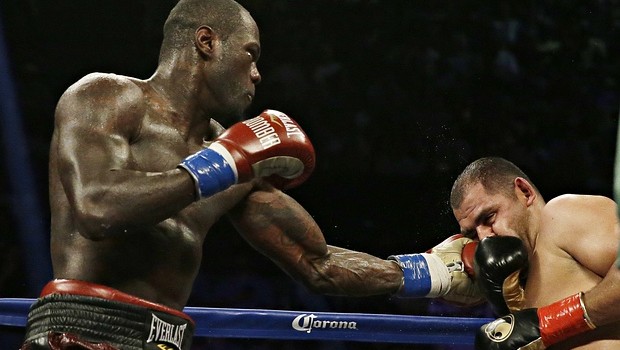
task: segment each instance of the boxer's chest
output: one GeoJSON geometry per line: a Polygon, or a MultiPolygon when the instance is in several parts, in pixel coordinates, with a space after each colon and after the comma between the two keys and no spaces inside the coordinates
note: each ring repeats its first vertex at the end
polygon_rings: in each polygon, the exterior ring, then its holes
{"type": "Polygon", "coordinates": [[[202,140],[198,141],[187,140],[186,134],[185,136],[173,125],[167,123],[160,118],[150,117],[146,116],[139,133],[130,143],[128,151],[129,155],[130,167],[139,171],[144,171],[161,172],[174,169],[181,161],[185,157],[196,152],[205,147],[205,145],[202,140]]]}

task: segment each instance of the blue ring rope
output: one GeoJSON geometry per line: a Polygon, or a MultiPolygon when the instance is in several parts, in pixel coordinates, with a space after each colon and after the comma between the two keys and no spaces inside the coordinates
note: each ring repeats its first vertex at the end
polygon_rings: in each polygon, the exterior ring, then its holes
{"type": "MultiPolygon", "coordinates": [[[[482,318],[422,316],[352,313],[318,312],[253,309],[187,307],[183,310],[196,322],[195,336],[203,337],[226,338],[250,338],[304,340],[319,340],[425,344],[473,344],[476,331],[484,324],[492,321],[492,319],[482,318]]],[[[35,299],[13,298],[0,298],[0,326],[15,326],[22,327],[26,325],[28,310],[35,299]]]]}

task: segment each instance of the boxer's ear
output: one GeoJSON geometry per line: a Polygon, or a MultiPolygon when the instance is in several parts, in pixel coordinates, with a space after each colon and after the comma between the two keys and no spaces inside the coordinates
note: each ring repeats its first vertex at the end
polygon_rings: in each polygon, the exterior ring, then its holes
{"type": "Polygon", "coordinates": [[[526,179],[521,177],[518,177],[514,179],[515,191],[518,198],[524,198],[527,206],[531,205],[533,203],[537,196],[536,192],[532,184],[529,183],[526,179]]]}
{"type": "Polygon", "coordinates": [[[212,58],[217,48],[219,37],[215,31],[211,27],[207,26],[200,26],[195,32],[194,43],[199,53],[204,57],[208,58],[212,58]]]}

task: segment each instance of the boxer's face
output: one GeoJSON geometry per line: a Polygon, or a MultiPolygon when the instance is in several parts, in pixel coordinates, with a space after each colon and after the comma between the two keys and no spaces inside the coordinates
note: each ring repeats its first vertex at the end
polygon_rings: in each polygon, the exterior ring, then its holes
{"type": "Polygon", "coordinates": [[[218,54],[210,68],[207,80],[207,87],[214,99],[209,107],[220,118],[226,118],[222,121],[227,124],[241,120],[244,111],[251,105],[255,95],[255,86],[260,82],[261,78],[257,65],[260,54],[259,32],[255,22],[250,15],[243,12],[243,24],[227,38],[222,40],[218,54]]]}
{"type": "Polygon", "coordinates": [[[486,191],[481,184],[477,183],[469,187],[459,208],[454,208],[453,212],[459,224],[462,233],[468,237],[472,238],[476,237],[480,239],[491,236],[512,236],[522,238],[527,237],[529,226],[529,214],[526,206],[515,197],[510,197],[502,193],[491,194],[486,191]]]}

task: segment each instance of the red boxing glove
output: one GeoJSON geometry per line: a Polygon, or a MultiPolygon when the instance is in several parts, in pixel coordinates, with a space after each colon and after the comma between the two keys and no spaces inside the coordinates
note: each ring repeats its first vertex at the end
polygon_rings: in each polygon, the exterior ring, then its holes
{"type": "Polygon", "coordinates": [[[189,172],[196,184],[197,199],[210,196],[236,183],[240,183],[263,177],[280,189],[292,188],[304,182],[311,174],[315,166],[315,154],[314,149],[308,137],[298,124],[284,113],[273,110],[266,110],[257,117],[235,124],[225,131],[208,147],[184,159],[179,166],[189,172]]]}
{"type": "Polygon", "coordinates": [[[269,182],[282,189],[296,187],[308,179],[315,167],[315,151],[307,135],[301,128],[298,123],[283,113],[275,110],[265,110],[257,117],[235,124],[218,137],[214,143],[220,144],[227,149],[232,157],[237,170],[238,182],[245,182],[257,177],[268,177],[269,182]]]}

